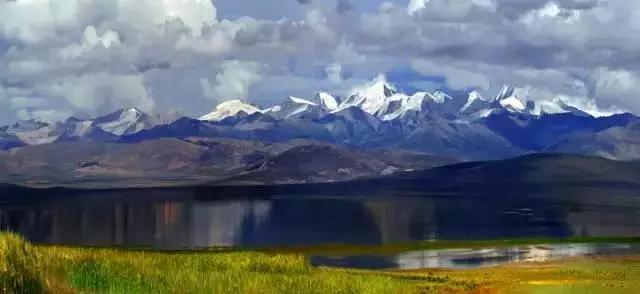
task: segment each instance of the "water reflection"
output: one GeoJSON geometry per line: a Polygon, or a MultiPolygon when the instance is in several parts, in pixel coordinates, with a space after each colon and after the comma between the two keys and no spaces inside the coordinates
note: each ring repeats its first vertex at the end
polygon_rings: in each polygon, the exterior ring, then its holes
{"type": "Polygon", "coordinates": [[[349,256],[311,256],[311,262],[315,265],[341,267],[373,269],[402,269],[406,270],[432,268],[443,268],[466,269],[481,267],[494,266],[509,262],[540,262],[568,257],[601,255],[605,254],[610,255],[640,254],[640,247],[635,245],[617,244],[562,244],[560,245],[526,246],[504,248],[482,249],[455,249],[415,251],[394,255],[371,255],[349,256]]]}
{"type": "MultiPolygon", "coordinates": [[[[213,189],[169,189],[71,193],[63,191],[42,192],[35,196],[10,195],[0,198],[0,227],[19,232],[34,242],[60,244],[102,246],[141,246],[159,249],[186,249],[217,246],[289,246],[332,243],[351,244],[387,244],[417,240],[518,238],[526,237],[607,236],[640,236],[640,198],[632,195],[593,195],[583,190],[579,193],[563,192],[559,194],[552,191],[542,194],[494,195],[433,195],[420,191],[412,191],[412,196],[399,193],[385,193],[365,196],[346,192],[341,195],[275,193],[263,190],[246,188],[235,195],[213,189]]],[[[392,263],[396,261],[382,260],[380,264],[392,263]]]]}

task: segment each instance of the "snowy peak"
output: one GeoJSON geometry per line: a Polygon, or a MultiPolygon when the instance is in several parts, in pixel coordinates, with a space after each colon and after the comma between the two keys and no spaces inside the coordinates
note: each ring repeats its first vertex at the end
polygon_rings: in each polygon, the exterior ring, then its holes
{"type": "Polygon", "coordinates": [[[139,110],[137,108],[133,107],[134,108],[130,108],[123,110],[123,115],[134,116],[139,117],[143,115],[143,113],[139,110]]]}
{"type": "Polygon", "coordinates": [[[477,100],[487,101],[481,96],[481,94],[474,90],[475,91],[469,92],[468,97],[468,104],[470,104],[477,100]]]}
{"type": "Polygon", "coordinates": [[[328,111],[332,111],[338,108],[339,107],[339,103],[337,98],[325,92],[320,92],[316,95],[316,99],[323,108],[328,111]]]}
{"type": "Polygon", "coordinates": [[[144,115],[142,112],[135,108],[130,108],[122,111],[120,115],[119,120],[128,121],[136,121],[142,118],[144,115]]]}
{"type": "Polygon", "coordinates": [[[482,117],[490,113],[490,109],[491,103],[486,100],[476,91],[473,91],[468,94],[467,101],[459,111],[463,114],[476,115],[482,117]]]}
{"type": "Polygon", "coordinates": [[[21,141],[28,145],[37,145],[55,142],[60,135],[60,133],[55,124],[50,124],[36,120],[19,121],[6,128],[5,132],[10,135],[17,137],[21,141]]]}
{"type": "Polygon", "coordinates": [[[356,106],[361,108],[366,112],[372,115],[379,112],[381,107],[384,105],[387,98],[393,96],[396,92],[396,88],[386,82],[386,79],[382,76],[379,77],[371,83],[362,87],[354,89],[351,96],[340,105],[339,109],[356,106]]]}
{"type": "Polygon", "coordinates": [[[94,120],[97,124],[111,122],[119,120],[124,120],[133,121],[141,118],[145,115],[140,111],[136,108],[130,108],[126,109],[121,109],[116,111],[99,117],[94,120]]]}
{"type": "Polygon", "coordinates": [[[445,103],[450,100],[452,100],[452,97],[449,95],[441,91],[437,91],[429,95],[429,98],[434,101],[440,104],[445,103]]]}
{"type": "Polygon", "coordinates": [[[527,111],[528,107],[520,98],[516,96],[514,87],[510,85],[504,85],[496,96],[494,100],[494,104],[507,110],[511,112],[520,113],[527,111]]]}
{"type": "Polygon", "coordinates": [[[310,115],[319,116],[321,113],[320,108],[317,103],[302,98],[290,96],[280,105],[275,107],[270,108],[269,112],[276,118],[287,118],[298,117],[300,118],[308,114],[310,115]]]}
{"type": "Polygon", "coordinates": [[[246,103],[238,99],[234,99],[223,102],[218,105],[215,110],[207,114],[200,117],[199,120],[210,121],[220,121],[226,118],[235,116],[239,114],[244,114],[249,115],[261,111],[256,106],[246,103]]]}
{"type": "Polygon", "coordinates": [[[95,122],[96,126],[105,131],[114,135],[121,136],[135,133],[145,129],[151,127],[150,122],[147,121],[147,115],[135,108],[130,108],[128,109],[123,109],[96,119],[95,122]]]}
{"type": "Polygon", "coordinates": [[[392,120],[396,118],[401,116],[406,110],[407,102],[409,97],[403,94],[398,93],[391,96],[385,99],[379,110],[374,114],[378,117],[383,120],[392,120]]]}
{"type": "Polygon", "coordinates": [[[592,115],[587,112],[569,104],[561,99],[556,99],[549,101],[536,101],[535,105],[532,111],[533,114],[540,115],[550,114],[569,113],[574,114],[572,115],[587,117],[592,115]]]}
{"type": "Polygon", "coordinates": [[[290,96],[288,97],[292,104],[304,105],[317,106],[317,104],[305,99],[292,96],[290,96]]]}
{"type": "Polygon", "coordinates": [[[396,93],[395,87],[387,82],[383,77],[378,77],[374,82],[362,88],[357,89],[352,95],[358,95],[364,97],[389,97],[396,93]]]}
{"type": "Polygon", "coordinates": [[[513,86],[505,84],[501,89],[497,95],[494,100],[496,101],[500,101],[508,98],[513,96],[514,94],[515,89],[513,86]]]}
{"type": "Polygon", "coordinates": [[[526,110],[527,108],[519,99],[514,96],[512,96],[499,100],[500,105],[510,111],[515,112],[522,112],[526,110]]]}

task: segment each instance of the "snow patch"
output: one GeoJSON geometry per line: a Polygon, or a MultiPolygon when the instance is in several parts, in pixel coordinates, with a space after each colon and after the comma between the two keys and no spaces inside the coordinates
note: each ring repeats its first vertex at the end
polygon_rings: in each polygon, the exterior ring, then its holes
{"type": "Polygon", "coordinates": [[[317,106],[317,104],[305,99],[300,98],[292,96],[289,96],[289,99],[293,102],[299,104],[304,104],[308,105],[317,106]]]}
{"type": "Polygon", "coordinates": [[[514,96],[510,96],[510,97],[500,100],[500,105],[501,105],[509,110],[517,112],[521,112],[525,110],[527,108],[526,107],[519,99],[514,96]]]}
{"type": "Polygon", "coordinates": [[[199,120],[210,121],[220,121],[228,117],[232,117],[237,115],[242,112],[249,115],[261,111],[256,107],[246,103],[238,99],[226,101],[218,105],[214,111],[200,117],[199,120]]]}
{"type": "Polygon", "coordinates": [[[470,108],[475,101],[480,100],[484,101],[484,100],[480,94],[476,91],[473,91],[468,94],[468,98],[467,102],[462,108],[460,111],[463,112],[470,108]]]}
{"type": "Polygon", "coordinates": [[[325,108],[330,111],[337,109],[339,105],[336,98],[333,96],[325,92],[319,92],[317,96],[320,100],[320,104],[325,108]]]}
{"type": "Polygon", "coordinates": [[[120,112],[120,116],[116,120],[99,124],[97,126],[107,132],[111,133],[115,135],[121,136],[125,134],[129,134],[138,132],[144,129],[145,125],[142,120],[143,114],[138,110],[134,108],[129,108],[131,109],[124,110],[120,112]]]}
{"type": "Polygon", "coordinates": [[[397,92],[396,91],[395,87],[387,83],[386,79],[383,75],[379,75],[375,80],[365,86],[354,89],[351,96],[340,105],[339,109],[349,108],[347,107],[357,106],[361,108],[366,112],[373,115],[378,112],[389,96],[390,97],[397,92]]]}
{"type": "Polygon", "coordinates": [[[396,167],[392,166],[388,166],[388,167],[383,170],[382,170],[380,174],[384,176],[387,175],[391,175],[399,171],[400,170],[396,167]]]}

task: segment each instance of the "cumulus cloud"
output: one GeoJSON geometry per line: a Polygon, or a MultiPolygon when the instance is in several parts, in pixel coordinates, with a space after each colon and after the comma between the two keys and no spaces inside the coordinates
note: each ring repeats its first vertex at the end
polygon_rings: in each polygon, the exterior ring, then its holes
{"type": "Polygon", "coordinates": [[[144,111],[152,111],[154,107],[154,101],[149,95],[146,88],[143,77],[139,75],[117,75],[95,74],[88,74],[77,77],[69,77],[56,81],[51,84],[47,85],[43,92],[49,92],[59,97],[63,97],[73,108],[95,115],[96,106],[112,109],[133,107],[137,107],[144,111]]]}
{"type": "Polygon", "coordinates": [[[505,83],[513,84],[531,99],[566,99],[604,109],[618,108],[640,112],[640,106],[636,97],[640,68],[637,58],[640,47],[640,3],[622,0],[466,0],[413,0],[404,2],[331,0],[323,1],[284,1],[277,7],[268,3],[243,0],[116,0],[94,1],[56,0],[0,1],[0,123],[7,123],[20,117],[60,117],[64,115],[95,115],[134,105],[149,112],[178,108],[195,117],[216,102],[241,97],[268,105],[279,102],[287,95],[310,95],[319,90],[342,94],[380,72],[411,71],[420,77],[397,81],[409,85],[424,85],[461,90],[473,88],[490,97],[505,83]]]}
{"type": "Polygon", "coordinates": [[[412,15],[424,9],[429,1],[427,0],[410,0],[407,10],[408,13],[412,15]]]}
{"type": "Polygon", "coordinates": [[[215,76],[215,85],[212,86],[208,80],[204,79],[201,81],[204,93],[207,98],[219,101],[223,101],[231,99],[245,99],[248,97],[249,89],[252,85],[261,79],[259,72],[259,66],[257,63],[249,61],[244,61],[233,60],[223,62],[221,66],[221,72],[215,76]]]}
{"type": "Polygon", "coordinates": [[[326,74],[327,80],[334,84],[338,84],[342,82],[342,68],[341,64],[337,63],[332,63],[325,68],[325,72],[326,74]]]}

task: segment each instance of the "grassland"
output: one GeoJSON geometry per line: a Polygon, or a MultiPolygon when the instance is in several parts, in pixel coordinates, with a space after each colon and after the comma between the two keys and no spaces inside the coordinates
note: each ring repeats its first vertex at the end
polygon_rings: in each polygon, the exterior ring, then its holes
{"type": "Polygon", "coordinates": [[[570,291],[597,293],[637,293],[640,288],[640,257],[592,258],[583,258],[541,263],[508,264],[503,266],[473,270],[364,271],[311,267],[305,255],[300,253],[251,252],[247,251],[227,252],[165,253],[136,250],[58,247],[54,246],[33,246],[16,235],[0,234],[0,284],[2,293],[227,293],[418,293],[441,292],[521,292],[563,293],[570,291]]]}

